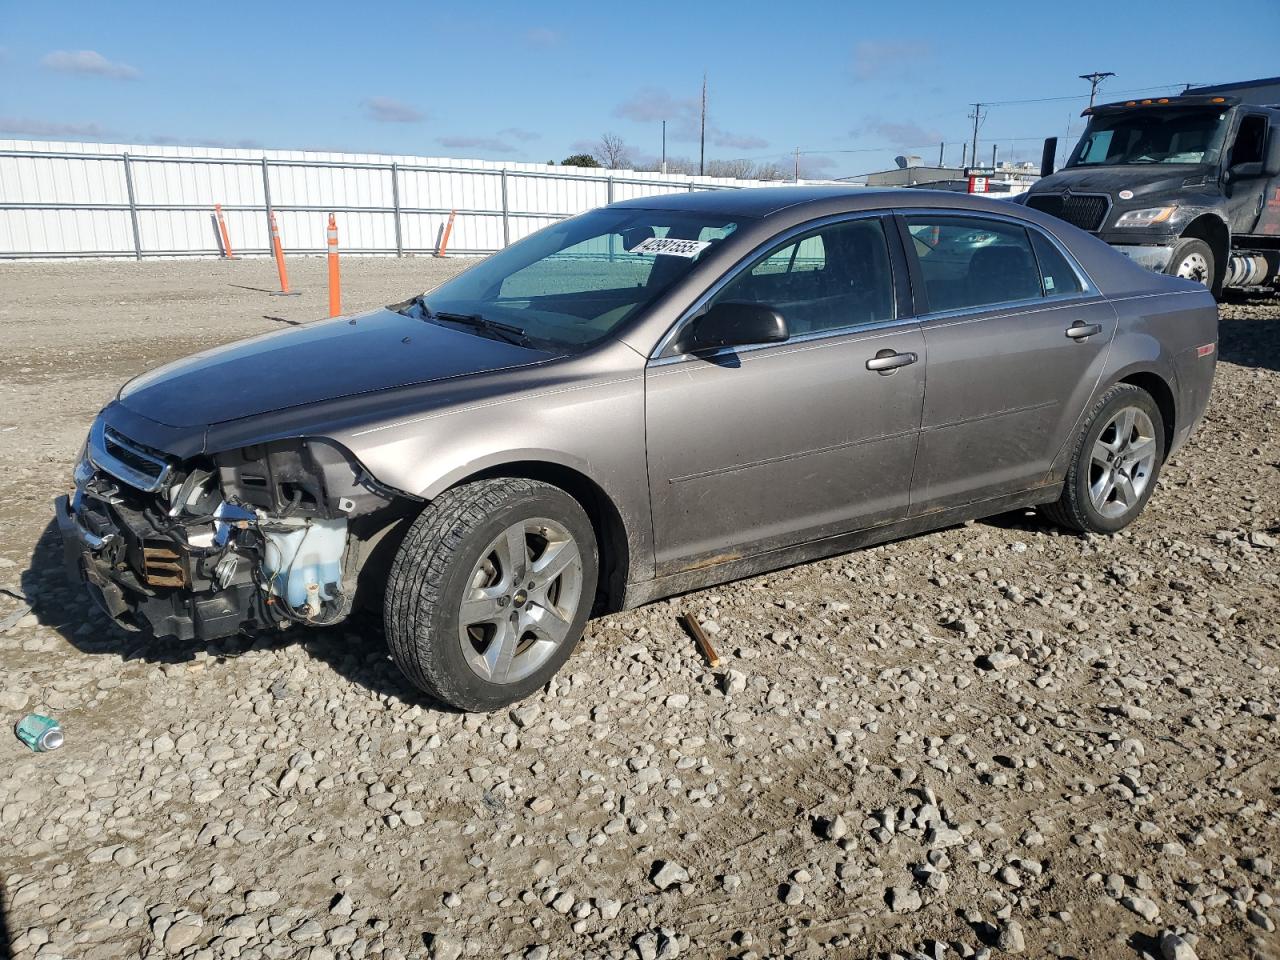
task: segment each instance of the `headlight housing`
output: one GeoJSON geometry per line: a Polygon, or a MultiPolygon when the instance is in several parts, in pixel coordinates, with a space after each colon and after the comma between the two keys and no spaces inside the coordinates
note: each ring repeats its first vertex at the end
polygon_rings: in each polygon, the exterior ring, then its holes
{"type": "Polygon", "coordinates": [[[1119,228],[1141,228],[1163,223],[1171,219],[1178,209],[1176,205],[1169,205],[1128,211],[1122,214],[1116,221],[1115,226],[1119,228]]]}

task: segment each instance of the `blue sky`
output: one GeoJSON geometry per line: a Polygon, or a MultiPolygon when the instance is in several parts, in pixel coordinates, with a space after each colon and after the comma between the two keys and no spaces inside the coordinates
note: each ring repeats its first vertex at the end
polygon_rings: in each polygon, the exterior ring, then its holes
{"type": "Polygon", "coordinates": [[[41,3],[0,0],[0,137],[321,149],[543,161],[591,148],[603,132],[618,134],[638,161],[657,157],[661,119],[668,119],[668,155],[697,159],[697,99],[704,69],[709,81],[708,158],[774,160],[789,169],[797,146],[810,176],[842,176],[886,168],[897,152],[915,152],[934,163],[942,140],[953,163],[970,134],[970,102],[994,102],[980,131],[979,155],[1038,157],[1041,137],[1078,132],[1089,86],[1076,75],[1094,70],[1114,71],[1100,98],[1179,91],[1183,84],[1240,80],[1279,74],[1280,1],[1260,0],[1250,7],[1250,29],[1212,30],[1203,0],[1074,0],[1050,4],[874,3],[837,2],[569,3],[236,3],[41,3]],[[1005,101],[1076,96],[1084,99],[1013,104],[1005,101]]]}

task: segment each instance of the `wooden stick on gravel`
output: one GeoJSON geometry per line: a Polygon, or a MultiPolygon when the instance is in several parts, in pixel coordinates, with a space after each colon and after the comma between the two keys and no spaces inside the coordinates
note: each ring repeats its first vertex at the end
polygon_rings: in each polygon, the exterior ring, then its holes
{"type": "Polygon", "coordinates": [[[722,661],[695,617],[687,612],[680,615],[680,619],[693,638],[700,651],[707,661],[709,666],[713,668],[719,667],[722,661]]]}

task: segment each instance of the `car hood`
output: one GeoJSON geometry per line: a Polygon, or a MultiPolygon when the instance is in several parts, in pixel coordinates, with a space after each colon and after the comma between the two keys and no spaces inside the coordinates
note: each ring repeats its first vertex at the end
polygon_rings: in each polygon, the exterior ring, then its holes
{"type": "Polygon", "coordinates": [[[1096,167],[1066,168],[1036,182],[1028,192],[1029,196],[1044,194],[1060,194],[1068,190],[1074,193],[1104,193],[1115,199],[1120,190],[1131,190],[1135,200],[1150,194],[1174,195],[1184,187],[1203,190],[1212,179],[1212,168],[1206,165],[1133,164],[1096,167]]]}
{"type": "Polygon", "coordinates": [[[170,427],[204,426],[339,398],[536,363],[557,355],[508,343],[382,309],[357,316],[310,323],[206,351],[152,370],[133,379],[121,390],[118,403],[134,413],[170,427]]]}

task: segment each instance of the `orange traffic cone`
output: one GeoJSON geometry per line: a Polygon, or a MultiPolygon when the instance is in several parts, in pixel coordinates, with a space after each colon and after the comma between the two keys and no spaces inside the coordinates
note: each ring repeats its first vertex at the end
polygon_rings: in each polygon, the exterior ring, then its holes
{"type": "Polygon", "coordinates": [[[297,291],[291,291],[278,227],[274,212],[269,212],[269,229],[272,248],[278,271],[280,286],[280,290],[271,294],[277,296],[284,296],[299,295],[297,291]]]}
{"type": "Polygon", "coordinates": [[[436,257],[445,257],[451,233],[456,215],[456,210],[452,210],[443,231],[436,257]]]}
{"type": "Polygon", "coordinates": [[[220,235],[222,246],[222,251],[224,259],[237,259],[234,254],[230,243],[228,230],[220,203],[215,204],[215,215],[220,235]]]}
{"type": "Polygon", "coordinates": [[[338,234],[335,216],[331,213],[329,218],[327,232],[328,264],[328,282],[329,316],[336,317],[341,315],[341,303],[340,280],[338,246],[338,234]]]}

